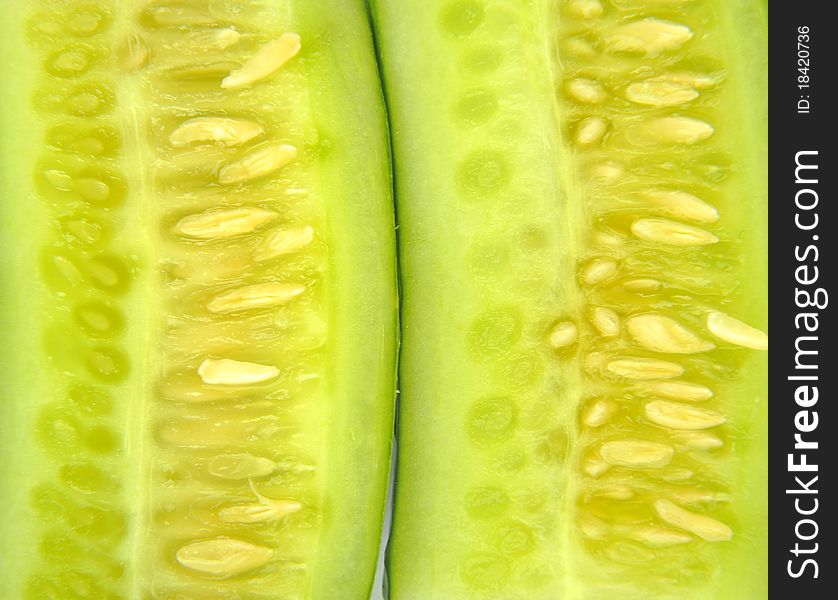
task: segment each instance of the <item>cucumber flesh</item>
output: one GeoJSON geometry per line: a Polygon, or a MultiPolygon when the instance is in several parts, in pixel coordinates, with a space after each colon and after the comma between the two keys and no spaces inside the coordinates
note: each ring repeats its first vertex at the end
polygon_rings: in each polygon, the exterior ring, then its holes
{"type": "Polygon", "coordinates": [[[395,255],[386,122],[363,1],[294,2],[33,0],[0,6],[0,54],[8,69],[0,88],[5,107],[0,119],[0,257],[3,265],[0,312],[6,338],[0,366],[6,397],[0,409],[0,497],[1,598],[367,598],[372,584],[386,493],[393,415],[396,332],[395,255]]]}
{"type": "Polygon", "coordinates": [[[376,1],[373,8],[394,139],[403,298],[399,451],[393,536],[388,552],[388,582],[393,599],[756,598],[766,595],[766,218],[766,41],[758,4],[744,1],[634,0],[501,1],[497,0],[376,1]]]}

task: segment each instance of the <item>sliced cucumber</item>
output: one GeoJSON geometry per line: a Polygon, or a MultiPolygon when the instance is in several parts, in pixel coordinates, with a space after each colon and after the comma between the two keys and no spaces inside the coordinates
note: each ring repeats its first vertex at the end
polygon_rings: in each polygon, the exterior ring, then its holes
{"type": "Polygon", "coordinates": [[[269,2],[168,0],[118,2],[33,0],[0,6],[0,55],[8,68],[0,88],[5,107],[0,116],[0,257],[3,267],[0,307],[5,343],[0,364],[6,395],[0,411],[0,497],[1,598],[367,598],[372,583],[388,475],[393,412],[396,329],[395,255],[386,124],[364,4],[349,0],[269,2]]]}
{"type": "Polygon", "coordinates": [[[389,585],[394,600],[533,599],[759,598],[766,596],[766,218],[766,47],[761,10],[755,2],[668,0],[454,0],[414,1],[376,0],[374,11],[394,139],[403,298],[399,454],[393,536],[389,552],[389,585]]]}

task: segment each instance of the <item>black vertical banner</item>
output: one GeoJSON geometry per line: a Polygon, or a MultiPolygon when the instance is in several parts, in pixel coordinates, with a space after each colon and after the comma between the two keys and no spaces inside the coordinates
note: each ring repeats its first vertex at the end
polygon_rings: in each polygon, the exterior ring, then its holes
{"type": "Polygon", "coordinates": [[[770,320],[769,512],[770,516],[769,581],[772,598],[835,598],[838,594],[834,517],[834,473],[836,428],[834,380],[838,379],[838,352],[830,352],[835,331],[833,290],[836,230],[835,183],[838,173],[835,163],[836,124],[835,83],[836,37],[831,2],[773,2],[769,14],[769,282],[770,320]]]}

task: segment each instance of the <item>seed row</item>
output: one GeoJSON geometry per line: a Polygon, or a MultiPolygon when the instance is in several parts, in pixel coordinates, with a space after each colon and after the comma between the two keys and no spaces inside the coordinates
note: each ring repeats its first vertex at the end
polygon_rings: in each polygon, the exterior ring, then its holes
{"type": "Polygon", "coordinates": [[[118,598],[124,567],[119,549],[125,537],[127,520],[120,484],[110,473],[119,468],[122,443],[115,399],[123,395],[120,387],[132,365],[121,345],[126,322],[120,299],[131,287],[133,276],[130,261],[114,242],[116,219],[127,196],[127,184],[120,173],[121,139],[108,114],[116,106],[112,88],[102,77],[109,60],[107,37],[111,16],[107,4],[65,4],[59,7],[45,4],[28,23],[29,40],[43,60],[42,90],[33,101],[47,133],[44,152],[34,176],[39,195],[59,227],[43,249],[39,273],[52,294],[50,314],[68,315],[41,331],[61,397],[42,406],[37,417],[36,438],[56,464],[54,477],[33,487],[30,502],[46,528],[39,544],[47,569],[28,578],[25,598],[62,597],[118,598]],[[69,36],[76,40],[62,47],[58,45],[69,36]]]}
{"type": "MultiPolygon", "coordinates": [[[[729,541],[735,533],[712,509],[726,504],[722,496],[708,491],[723,486],[711,474],[723,455],[712,454],[726,445],[724,398],[716,399],[710,386],[687,379],[704,378],[718,366],[714,359],[717,346],[767,349],[767,335],[718,310],[726,295],[697,299],[690,283],[677,281],[681,271],[690,273],[708,252],[725,259],[724,212],[695,190],[706,189],[722,207],[727,202],[718,185],[724,173],[709,167],[691,181],[671,175],[672,166],[698,162],[714,144],[713,102],[704,98],[722,90],[722,74],[679,70],[680,52],[702,42],[689,23],[692,13],[688,7],[681,14],[686,23],[635,13],[628,17],[596,0],[567,0],[561,47],[564,83],[561,92],[569,109],[566,127],[582,173],[592,181],[585,206],[600,227],[592,238],[596,252],[579,265],[579,281],[588,303],[588,323],[578,323],[588,385],[601,393],[580,405],[581,436],[589,445],[579,464],[585,479],[578,501],[581,530],[593,551],[623,565],[653,561],[657,548],[689,544],[697,539],[713,542],[729,541]],[[671,258],[670,271],[644,273],[646,252],[671,258]],[[667,169],[647,168],[658,159],[667,169]],[[696,405],[715,400],[713,408],[696,405]],[[619,163],[608,155],[625,157],[619,163]]],[[[577,324],[562,320],[549,334],[546,342],[556,349],[556,327],[565,331],[577,324]]],[[[705,272],[697,276],[711,282],[716,274],[705,272]]]]}

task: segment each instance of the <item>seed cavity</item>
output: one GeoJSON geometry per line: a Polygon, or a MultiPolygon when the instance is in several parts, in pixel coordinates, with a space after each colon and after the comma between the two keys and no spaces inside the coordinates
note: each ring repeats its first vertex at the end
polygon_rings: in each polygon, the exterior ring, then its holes
{"type": "Polygon", "coordinates": [[[627,100],[643,105],[659,107],[679,106],[690,102],[700,95],[697,90],[684,83],[673,81],[668,81],[662,78],[652,78],[630,84],[625,91],[625,96],[627,100]]]}
{"type": "Polygon", "coordinates": [[[689,27],[681,24],[653,18],[647,18],[622,25],[617,27],[609,34],[605,36],[605,45],[608,51],[618,53],[642,53],[649,57],[654,57],[664,52],[679,49],[691,39],[693,34],[689,27]]]}
{"type": "Polygon", "coordinates": [[[257,137],[263,133],[263,128],[258,123],[244,119],[217,117],[198,117],[187,120],[177,127],[169,136],[169,142],[176,147],[183,147],[196,142],[212,142],[230,146],[241,145],[257,137]]]}
{"type": "Polygon", "coordinates": [[[707,329],[720,340],[743,347],[759,350],[768,350],[768,337],[766,333],[724,313],[715,311],[708,314],[706,320],[707,329]]]}
{"type": "Polygon", "coordinates": [[[269,548],[257,545],[238,539],[226,537],[221,537],[213,539],[201,540],[184,545],[176,553],[177,561],[186,568],[208,575],[223,579],[256,569],[266,564],[273,558],[275,551],[269,548]]]}
{"type": "Polygon", "coordinates": [[[209,302],[207,306],[208,310],[213,313],[226,313],[278,306],[286,303],[297,297],[305,291],[306,286],[300,283],[269,283],[246,286],[218,295],[209,302]]]}
{"type": "Polygon", "coordinates": [[[301,40],[299,34],[288,32],[281,35],[278,39],[270,41],[260,49],[239,69],[232,71],[221,83],[222,88],[231,89],[250,85],[268,77],[278,70],[299,52],[301,47],[301,40]]]}
{"type": "Polygon", "coordinates": [[[210,474],[223,479],[236,481],[269,476],[276,470],[277,465],[273,460],[263,457],[246,454],[229,454],[214,456],[208,463],[207,469],[210,474]]]}
{"type": "Polygon", "coordinates": [[[601,142],[608,129],[608,122],[604,117],[592,116],[583,119],[577,126],[575,136],[576,143],[582,146],[592,146],[601,142]]]}
{"type": "Polygon", "coordinates": [[[671,446],[661,443],[642,440],[616,440],[603,443],[598,450],[600,455],[609,465],[632,468],[662,468],[669,464],[674,454],[674,450],[671,446]]]}
{"type": "Polygon", "coordinates": [[[585,104],[599,104],[603,102],[608,98],[607,94],[600,84],[595,80],[583,78],[576,78],[568,81],[565,87],[568,95],[578,102],[585,104]]]}
{"type": "Polygon", "coordinates": [[[642,132],[651,140],[670,145],[692,145],[707,139],[713,135],[715,129],[708,123],[695,118],[680,116],[670,116],[654,119],[641,126],[642,132]]]}
{"type": "Polygon", "coordinates": [[[590,311],[590,320],[593,325],[599,334],[604,337],[616,337],[620,334],[621,324],[619,315],[612,309],[604,307],[593,307],[590,311]]]}
{"type": "Polygon", "coordinates": [[[549,333],[548,340],[551,346],[556,349],[563,348],[571,345],[577,340],[578,334],[578,327],[572,322],[568,321],[564,321],[556,324],[549,333]]]}
{"type": "Polygon", "coordinates": [[[590,427],[599,427],[609,422],[617,412],[618,408],[617,404],[613,401],[605,399],[597,399],[590,403],[583,415],[582,420],[584,424],[590,427]]]}
{"type": "Polygon", "coordinates": [[[252,151],[239,160],[228,164],[221,168],[218,179],[220,183],[225,185],[253,180],[270,174],[278,170],[293,160],[297,154],[296,146],[285,144],[279,145],[267,145],[252,151]]]}
{"type": "Polygon", "coordinates": [[[684,247],[693,246],[702,246],[714,244],[719,241],[718,237],[705,230],[678,222],[665,219],[651,218],[642,218],[634,221],[631,225],[631,231],[638,238],[646,241],[684,247]]]}
{"type": "Polygon", "coordinates": [[[279,229],[270,233],[259,247],[255,250],[253,255],[255,260],[260,261],[268,260],[275,257],[295,252],[303,248],[312,242],[314,238],[314,229],[307,225],[303,227],[290,229],[279,229]]]}
{"type": "Polygon", "coordinates": [[[703,339],[675,320],[671,318],[658,313],[648,313],[631,316],[627,320],[626,326],[628,332],[635,342],[646,349],[657,352],[680,354],[693,354],[707,351],[716,347],[713,343],[703,339]]]}
{"type": "Polygon", "coordinates": [[[712,390],[705,386],[697,384],[680,381],[661,381],[659,382],[651,382],[643,385],[643,389],[647,390],[655,395],[674,400],[696,402],[705,401],[713,398],[714,394],[712,390]]]}
{"type": "Polygon", "coordinates": [[[701,430],[720,425],[726,422],[726,418],[720,413],[686,404],[662,400],[656,400],[646,404],[644,408],[644,414],[651,422],[668,428],[684,430],[701,430]]]}
{"type": "Polygon", "coordinates": [[[668,500],[660,499],[654,502],[654,507],[661,519],[673,526],[689,532],[707,541],[715,542],[722,541],[728,541],[732,539],[733,533],[729,527],[720,521],[702,514],[693,512],[685,509],[668,500]]]}
{"type": "Polygon", "coordinates": [[[198,373],[204,383],[212,385],[250,385],[269,381],[279,376],[280,372],[275,366],[227,359],[215,359],[207,358],[199,366],[198,373]]]}
{"type": "Polygon", "coordinates": [[[183,218],[175,225],[175,231],[183,236],[206,240],[227,238],[249,233],[276,218],[277,214],[272,211],[256,207],[238,207],[227,209],[209,209],[201,213],[190,215],[183,218]]]}
{"type": "Polygon", "coordinates": [[[617,261],[607,258],[594,258],[587,263],[582,269],[581,274],[582,281],[589,286],[593,286],[606,280],[612,277],[616,274],[618,267],[617,261]]]}
{"type": "Polygon", "coordinates": [[[680,364],[668,361],[639,357],[637,358],[622,358],[609,361],[606,365],[606,369],[610,372],[621,377],[634,380],[643,380],[666,379],[678,377],[682,375],[684,370],[680,364]]]}

